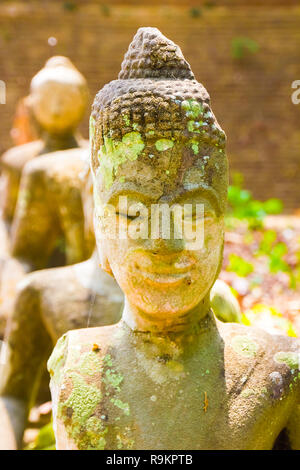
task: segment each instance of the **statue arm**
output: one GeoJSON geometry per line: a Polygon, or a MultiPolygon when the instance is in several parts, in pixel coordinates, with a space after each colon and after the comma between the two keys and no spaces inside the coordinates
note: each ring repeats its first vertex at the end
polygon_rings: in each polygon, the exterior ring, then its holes
{"type": "Polygon", "coordinates": [[[67,187],[67,183],[61,194],[57,195],[58,201],[58,210],[60,223],[66,242],[66,258],[67,264],[75,264],[80,262],[87,258],[92,253],[88,253],[86,245],[84,225],[84,218],[81,191],[75,186],[67,187]]]}
{"type": "Polygon", "coordinates": [[[4,220],[11,222],[13,218],[15,210],[17,199],[20,180],[20,177],[18,173],[5,168],[2,172],[1,177],[1,206],[4,220]]]}
{"type": "Polygon", "coordinates": [[[57,238],[57,224],[53,218],[51,212],[54,208],[48,203],[46,195],[47,193],[44,182],[43,172],[36,168],[29,162],[25,167],[21,180],[20,188],[12,229],[12,244],[11,248],[13,256],[29,263],[36,269],[45,268],[52,252],[57,238]]]}

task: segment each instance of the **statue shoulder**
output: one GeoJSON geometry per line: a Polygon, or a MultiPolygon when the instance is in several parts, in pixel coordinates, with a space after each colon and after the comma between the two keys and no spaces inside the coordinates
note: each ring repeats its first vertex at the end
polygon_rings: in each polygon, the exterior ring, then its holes
{"type": "Polygon", "coordinates": [[[75,149],[53,152],[39,156],[29,161],[25,166],[23,173],[36,183],[38,180],[47,186],[48,189],[52,190],[56,193],[62,193],[65,191],[69,191],[70,187],[78,190],[82,190],[85,180],[84,174],[86,170],[86,150],[79,148],[75,148],[75,149]]]}
{"type": "Polygon", "coordinates": [[[43,148],[44,144],[42,140],[37,140],[32,142],[31,142],[18,146],[16,146],[8,150],[2,155],[1,159],[1,163],[4,168],[13,170],[17,171],[21,171],[24,165],[28,162],[35,157],[39,155],[43,148]]]}
{"type": "Polygon", "coordinates": [[[230,363],[234,373],[244,377],[245,371],[251,370],[251,374],[257,381],[265,384],[271,387],[274,392],[274,398],[279,398],[283,395],[288,396],[295,392],[300,392],[300,343],[299,339],[282,335],[271,334],[259,328],[252,327],[236,324],[222,324],[218,323],[220,333],[225,345],[225,360],[230,363]]]}
{"type": "Polygon", "coordinates": [[[261,353],[267,354],[268,353],[275,353],[284,349],[291,350],[291,351],[300,352],[300,341],[298,338],[277,334],[271,334],[264,329],[235,323],[225,323],[218,321],[218,328],[221,336],[227,344],[238,344],[237,337],[247,337],[253,341],[256,345],[255,350],[259,348],[261,353]]]}
{"type": "Polygon", "coordinates": [[[73,373],[91,376],[98,372],[103,360],[103,354],[109,346],[109,340],[115,325],[108,326],[91,328],[85,328],[73,330],[66,333],[58,340],[48,361],[48,370],[51,377],[51,381],[61,383],[65,374],[73,373]]]}

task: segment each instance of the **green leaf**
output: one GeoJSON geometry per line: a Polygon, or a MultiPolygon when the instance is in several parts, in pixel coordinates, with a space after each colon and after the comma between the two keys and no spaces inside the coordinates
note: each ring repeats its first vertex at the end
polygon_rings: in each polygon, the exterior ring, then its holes
{"type": "Polygon", "coordinates": [[[229,256],[229,263],[226,270],[234,272],[241,277],[245,277],[249,275],[253,270],[254,269],[252,264],[248,262],[241,257],[233,253],[232,252],[229,256]]]}
{"type": "Polygon", "coordinates": [[[279,214],[282,212],[283,208],[283,204],[281,200],[280,199],[272,198],[270,199],[269,199],[263,203],[265,212],[268,214],[279,214]]]}

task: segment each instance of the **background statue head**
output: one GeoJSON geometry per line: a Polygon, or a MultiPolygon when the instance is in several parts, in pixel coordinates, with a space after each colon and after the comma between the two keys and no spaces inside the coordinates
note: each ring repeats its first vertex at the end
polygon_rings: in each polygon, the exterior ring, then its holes
{"type": "Polygon", "coordinates": [[[185,315],[205,299],[218,274],[222,256],[223,238],[223,218],[227,196],[227,161],[225,153],[225,135],[211,110],[209,96],[206,90],[195,78],[179,47],[165,37],[155,28],[140,28],[131,43],[123,61],[119,79],[109,83],[98,93],[94,101],[90,124],[91,164],[94,177],[95,221],[96,238],[105,238],[105,243],[99,243],[100,258],[104,269],[112,272],[130,304],[153,319],[163,320],[165,324],[185,315]],[[136,205],[141,203],[149,209],[154,204],[180,205],[189,204],[190,210],[187,214],[187,221],[193,229],[203,221],[203,216],[200,221],[195,211],[196,203],[204,206],[204,242],[202,248],[191,250],[184,236],[179,240],[174,236],[174,222],[170,237],[123,239],[111,236],[110,212],[101,209],[109,203],[115,206],[117,214],[117,223],[137,224],[144,217],[144,213],[136,211],[136,205]],[[127,196],[129,210],[126,217],[119,205],[120,195],[127,196]],[[130,212],[131,204],[135,209],[130,212]]]}
{"type": "Polygon", "coordinates": [[[61,56],[54,56],[46,62],[44,68],[37,73],[33,78],[31,82],[30,93],[30,103],[33,114],[39,125],[50,134],[55,134],[59,135],[73,132],[82,118],[86,109],[88,97],[88,90],[86,80],[80,73],[68,58],[61,56]]]}

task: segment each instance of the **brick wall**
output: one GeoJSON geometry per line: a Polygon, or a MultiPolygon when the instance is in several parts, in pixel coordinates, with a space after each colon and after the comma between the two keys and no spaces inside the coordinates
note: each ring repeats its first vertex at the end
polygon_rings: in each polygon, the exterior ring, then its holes
{"type": "MultiPolygon", "coordinates": [[[[7,105],[0,105],[0,152],[11,146],[9,133],[16,104],[19,98],[27,93],[30,79],[41,67],[48,57],[55,54],[67,55],[87,78],[92,96],[108,81],[117,78],[122,58],[133,35],[139,26],[155,26],[180,45],[198,80],[202,82],[211,94],[213,109],[228,137],[228,149],[231,171],[241,171],[245,176],[246,185],[258,198],[281,197],[287,209],[300,207],[300,104],[296,106],[291,103],[291,83],[300,77],[300,5],[296,0],[268,0],[162,1],[154,0],[147,2],[143,0],[101,2],[96,0],[68,1],[44,0],[10,1],[0,0],[0,80],[5,80],[7,87],[7,105]],[[255,53],[245,55],[238,59],[232,56],[231,45],[234,39],[238,48],[241,44],[239,37],[253,40],[260,49],[255,53]],[[57,38],[57,46],[51,47],[48,43],[49,36],[57,38]]],[[[82,131],[87,135],[87,116],[82,131]]]]}

